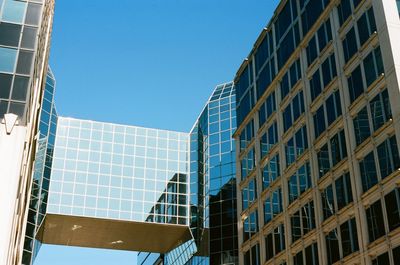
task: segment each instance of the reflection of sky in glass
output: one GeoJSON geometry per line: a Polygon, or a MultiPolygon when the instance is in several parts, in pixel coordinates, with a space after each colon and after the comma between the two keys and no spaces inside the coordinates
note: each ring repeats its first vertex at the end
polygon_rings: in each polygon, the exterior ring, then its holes
{"type": "Polygon", "coordinates": [[[186,224],[187,212],[187,196],[186,185],[188,170],[188,134],[168,131],[65,118],[59,118],[51,181],[48,213],[56,213],[139,221],[146,220],[150,211],[154,210],[155,202],[160,201],[154,219],[159,222],[186,224]]]}
{"type": "Polygon", "coordinates": [[[235,89],[232,83],[226,83],[216,87],[214,91],[190,133],[190,180],[191,230],[196,244],[196,250],[194,244],[186,243],[165,255],[165,264],[237,264],[237,244],[236,199],[236,191],[235,144],[232,136],[236,128],[236,110],[235,89]],[[192,256],[196,252],[207,253],[202,247],[209,246],[209,254],[204,256],[192,256]]]}

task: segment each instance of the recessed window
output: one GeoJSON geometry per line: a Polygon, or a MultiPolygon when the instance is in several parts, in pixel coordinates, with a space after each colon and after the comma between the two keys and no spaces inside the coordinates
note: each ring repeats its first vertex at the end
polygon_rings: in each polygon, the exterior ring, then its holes
{"type": "Polygon", "coordinates": [[[307,130],[306,126],[304,126],[298,130],[293,137],[289,139],[289,141],[285,144],[286,164],[287,168],[289,166],[306,151],[308,147],[307,130]]]}
{"type": "Polygon", "coordinates": [[[276,122],[274,122],[267,130],[263,136],[261,137],[260,142],[261,156],[262,158],[266,156],[273,147],[278,141],[278,133],[277,129],[278,127],[276,122]]]}
{"type": "Polygon", "coordinates": [[[371,114],[372,118],[373,126],[374,131],[375,131],[385,124],[390,118],[391,120],[392,116],[389,98],[388,93],[388,92],[385,88],[385,90],[372,99],[370,103],[371,114]]]}
{"type": "Polygon", "coordinates": [[[282,195],[281,188],[277,188],[279,189],[274,190],[269,197],[268,196],[264,202],[264,224],[268,223],[275,217],[283,211],[282,202],[282,195]]]}
{"type": "Polygon", "coordinates": [[[284,226],[285,225],[281,224],[278,226],[265,237],[266,253],[266,261],[267,261],[273,258],[274,256],[275,255],[279,253],[285,249],[285,235],[284,226]]]}
{"type": "Polygon", "coordinates": [[[359,250],[359,247],[357,233],[357,227],[356,223],[355,218],[353,218],[349,220],[340,225],[341,237],[341,243],[342,247],[343,257],[345,257],[349,255],[354,252],[359,250]]]}
{"type": "Polygon", "coordinates": [[[368,208],[366,210],[367,223],[368,227],[369,242],[371,243],[385,234],[385,230],[381,203],[380,199],[374,203],[368,208]]]}
{"type": "Polygon", "coordinates": [[[316,36],[313,36],[310,41],[306,49],[307,58],[308,66],[310,66],[314,61],[317,57],[318,55],[316,43],[316,36]]]}
{"type": "Polygon", "coordinates": [[[270,184],[278,178],[279,175],[280,177],[280,171],[279,154],[278,154],[271,158],[270,158],[268,162],[264,167],[262,171],[263,183],[263,190],[270,186],[270,184]]]}
{"type": "Polygon", "coordinates": [[[330,185],[322,191],[321,194],[322,203],[324,220],[327,219],[335,213],[335,210],[333,192],[332,185],[330,185]]]}
{"type": "Polygon", "coordinates": [[[372,150],[368,155],[364,157],[364,159],[359,162],[361,179],[362,183],[363,191],[365,192],[368,190],[378,182],[376,169],[374,155],[372,150]]]}
{"type": "Polygon", "coordinates": [[[256,210],[249,214],[249,215],[243,222],[243,236],[245,242],[258,232],[258,214],[257,210],[256,210]]]}
{"type": "Polygon", "coordinates": [[[313,101],[322,91],[322,87],[320,74],[320,70],[318,68],[316,72],[315,72],[310,80],[310,84],[311,98],[313,101]]]}
{"type": "Polygon", "coordinates": [[[381,51],[379,46],[373,50],[363,61],[364,69],[366,80],[367,87],[369,87],[380,75],[384,73],[384,69],[382,60],[382,56],[381,51]]]}
{"type": "Polygon", "coordinates": [[[400,193],[398,188],[397,188],[385,196],[386,212],[388,220],[389,226],[389,231],[391,231],[395,229],[400,226],[400,193]]]}
{"type": "Polygon", "coordinates": [[[327,264],[331,265],[340,259],[339,249],[339,245],[338,234],[337,229],[335,229],[330,232],[330,233],[326,235],[325,239],[326,241],[327,261],[328,261],[327,264]]]}
{"type": "Polygon", "coordinates": [[[358,67],[354,69],[354,70],[348,78],[348,86],[349,90],[350,98],[351,103],[355,101],[364,91],[364,86],[362,77],[361,68],[359,65],[358,67]]]}
{"type": "Polygon", "coordinates": [[[307,161],[303,166],[299,168],[297,172],[288,179],[289,200],[289,204],[295,201],[299,196],[309,189],[312,185],[311,180],[311,176],[309,164],[307,161]]]}
{"type": "Polygon", "coordinates": [[[383,179],[390,175],[391,173],[400,168],[400,161],[396,138],[395,136],[392,136],[377,147],[379,165],[380,169],[381,178],[383,179]]]}
{"type": "Polygon", "coordinates": [[[345,62],[347,63],[354,55],[357,51],[358,50],[355,32],[354,27],[353,26],[347,33],[345,37],[342,42],[344,53],[345,62]]]}
{"type": "Polygon", "coordinates": [[[371,134],[369,123],[367,108],[365,106],[355,117],[353,120],[354,129],[355,133],[356,143],[358,145],[368,138],[371,134]]]}
{"type": "Polygon", "coordinates": [[[385,253],[384,253],[380,255],[374,259],[372,261],[372,265],[388,265],[390,264],[389,260],[389,256],[387,252],[385,253]]]}
{"type": "Polygon", "coordinates": [[[322,64],[322,68],[323,84],[325,88],[337,75],[336,63],[335,58],[335,54],[333,54],[327,58],[322,64]]]}
{"type": "Polygon", "coordinates": [[[314,206],[313,201],[312,201],[302,206],[300,210],[293,214],[290,219],[291,221],[292,239],[292,243],[296,242],[300,238],[308,233],[315,228],[315,221],[314,206]]]}
{"type": "Polygon", "coordinates": [[[376,24],[373,9],[372,7],[364,13],[357,22],[358,30],[359,34],[360,44],[362,46],[376,30],[376,24]]]}
{"type": "Polygon", "coordinates": [[[350,0],[341,0],[341,1],[337,8],[338,8],[339,19],[340,25],[344,25],[343,24],[348,18],[351,14],[352,13],[351,9],[350,0]]]}
{"type": "Polygon", "coordinates": [[[324,110],[324,105],[322,105],[316,112],[313,117],[314,123],[314,128],[315,138],[317,138],[326,130],[326,126],[324,110]]]}

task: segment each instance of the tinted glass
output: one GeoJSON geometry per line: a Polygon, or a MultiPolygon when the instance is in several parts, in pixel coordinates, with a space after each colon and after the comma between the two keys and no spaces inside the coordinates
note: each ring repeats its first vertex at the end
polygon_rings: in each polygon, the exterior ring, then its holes
{"type": "Polygon", "coordinates": [[[3,118],[4,114],[6,114],[8,109],[8,101],[0,100],[0,118],[3,118]]]}
{"type": "Polygon", "coordinates": [[[310,83],[311,97],[313,101],[319,94],[320,94],[322,90],[320,74],[319,69],[313,74],[311,81],[310,79],[310,83]]]}
{"type": "Polygon", "coordinates": [[[10,113],[12,113],[18,115],[19,118],[23,117],[25,106],[25,104],[24,103],[10,102],[9,114],[10,113]]]}
{"type": "Polygon", "coordinates": [[[370,131],[368,115],[367,109],[365,106],[357,115],[354,119],[353,121],[355,134],[356,140],[357,145],[361,144],[362,142],[370,136],[370,131]]]}
{"type": "Polygon", "coordinates": [[[356,53],[358,49],[357,44],[354,27],[350,29],[345,38],[343,41],[343,47],[345,60],[346,62],[351,58],[352,58],[355,53],[356,53]]]}
{"type": "Polygon", "coordinates": [[[39,25],[40,18],[41,14],[41,5],[32,3],[29,3],[26,16],[25,22],[26,24],[35,25],[39,25]]]}
{"type": "Polygon", "coordinates": [[[372,84],[372,83],[376,78],[376,71],[374,61],[374,57],[372,51],[364,60],[363,62],[364,66],[365,75],[367,83],[367,87],[372,84]]]}
{"type": "Polygon", "coordinates": [[[6,99],[10,99],[9,98],[11,87],[12,79],[12,75],[6,74],[4,74],[0,73],[0,98],[6,99]]]}
{"type": "Polygon", "coordinates": [[[385,234],[385,231],[383,217],[381,203],[380,199],[374,203],[367,209],[366,208],[366,213],[368,226],[369,242],[373,242],[374,241],[385,234]]]}
{"type": "Polygon", "coordinates": [[[21,31],[21,26],[19,25],[7,23],[0,23],[0,45],[11,46],[18,47],[21,31]]]}
{"type": "Polygon", "coordinates": [[[338,211],[344,207],[353,201],[352,192],[352,190],[350,178],[350,174],[346,172],[346,174],[337,179],[335,182],[336,195],[338,211]]]}
{"type": "Polygon", "coordinates": [[[350,0],[341,0],[340,5],[339,3],[338,9],[340,25],[342,25],[347,19],[351,14],[351,9],[350,0]]]}
{"type": "Polygon", "coordinates": [[[341,238],[343,254],[344,257],[358,250],[359,248],[357,234],[357,229],[356,225],[355,218],[353,218],[348,221],[344,223],[340,226],[341,234],[341,238]]]}
{"type": "Polygon", "coordinates": [[[387,252],[385,253],[384,253],[380,255],[376,258],[372,260],[372,265],[390,265],[389,258],[389,256],[387,252]]]}
{"type": "Polygon", "coordinates": [[[363,189],[364,193],[378,182],[375,164],[374,156],[373,152],[371,152],[359,163],[360,169],[361,178],[363,189]]]}
{"type": "Polygon", "coordinates": [[[30,49],[34,49],[37,35],[37,28],[25,26],[23,32],[22,40],[21,43],[21,47],[23,48],[30,49]]]}
{"type": "Polygon", "coordinates": [[[332,187],[330,184],[325,190],[321,192],[322,201],[323,209],[324,220],[328,218],[334,214],[334,203],[332,187]]]}
{"type": "Polygon", "coordinates": [[[0,71],[5,72],[13,72],[14,70],[16,59],[17,51],[14,49],[4,48],[0,47],[0,71]]]}
{"type": "Polygon", "coordinates": [[[3,9],[3,17],[2,15],[3,20],[7,21],[21,24],[23,21],[24,16],[27,3],[14,0],[5,0],[4,6],[3,9]]]}
{"type": "Polygon", "coordinates": [[[400,226],[400,213],[399,194],[398,189],[396,189],[391,192],[385,196],[386,210],[387,218],[388,216],[389,230],[391,231],[395,229],[400,226]]]}
{"type": "Polygon", "coordinates": [[[29,79],[28,77],[16,76],[14,80],[13,90],[12,95],[12,99],[15,100],[25,101],[26,99],[28,86],[29,84],[29,79]]]}
{"type": "Polygon", "coordinates": [[[348,83],[350,98],[351,102],[352,102],[356,99],[363,93],[364,89],[361,71],[361,69],[359,65],[351,74],[351,75],[348,79],[348,83]]]}
{"type": "Polygon", "coordinates": [[[306,49],[307,55],[307,59],[308,65],[311,65],[314,61],[316,58],[318,54],[317,52],[317,48],[316,44],[315,35],[310,41],[306,49]]]}
{"type": "Polygon", "coordinates": [[[326,143],[320,150],[317,155],[318,159],[319,175],[319,177],[321,177],[325,175],[330,169],[330,164],[329,155],[328,146],[326,143]]]}
{"type": "Polygon", "coordinates": [[[18,61],[17,69],[17,73],[29,75],[30,74],[33,61],[33,52],[29,51],[23,51],[21,50],[19,54],[18,61]]]}
{"type": "Polygon", "coordinates": [[[330,265],[334,263],[340,259],[339,248],[338,238],[337,236],[338,234],[336,230],[337,229],[333,230],[326,236],[326,245],[328,264],[330,265]]]}
{"type": "Polygon", "coordinates": [[[315,134],[315,138],[318,138],[319,135],[325,131],[326,127],[324,111],[324,106],[322,105],[317,111],[314,116],[314,124],[315,134]]]}

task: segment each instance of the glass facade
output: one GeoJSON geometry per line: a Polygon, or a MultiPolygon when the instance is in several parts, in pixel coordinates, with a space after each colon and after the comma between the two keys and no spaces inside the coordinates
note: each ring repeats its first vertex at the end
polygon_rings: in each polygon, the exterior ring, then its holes
{"type": "Polygon", "coordinates": [[[398,254],[400,234],[397,230],[399,223],[399,209],[398,188],[400,163],[398,146],[399,132],[395,115],[398,92],[398,83],[389,81],[387,69],[393,62],[390,56],[383,57],[384,49],[396,49],[387,44],[379,30],[386,22],[374,18],[383,16],[385,1],[351,0],[332,1],[326,0],[282,0],[273,17],[259,37],[253,49],[238,71],[234,81],[237,93],[238,128],[234,135],[238,150],[236,160],[240,170],[237,174],[238,190],[239,234],[240,263],[245,265],[262,264],[356,264],[365,258],[365,264],[396,264],[394,256],[398,254]],[[269,74],[266,83],[264,72],[266,67],[269,74]]]}
{"type": "Polygon", "coordinates": [[[50,68],[49,67],[47,76],[44,97],[42,101],[42,105],[40,117],[38,140],[38,147],[36,153],[33,174],[33,181],[31,190],[27,226],[25,236],[24,250],[23,255],[22,264],[27,265],[32,264],[40,248],[41,243],[35,239],[37,233],[47,211],[49,187],[52,169],[52,165],[58,117],[56,112],[54,100],[55,86],[56,81],[50,68]]]}
{"type": "Polygon", "coordinates": [[[235,95],[235,90],[232,83],[226,83],[216,87],[205,107],[190,132],[190,206],[191,212],[190,225],[194,239],[193,243],[188,242],[165,256],[165,264],[238,264],[236,208],[236,187],[235,148],[232,134],[236,128],[235,95]]]}
{"type": "Polygon", "coordinates": [[[60,117],[58,121],[47,213],[114,219],[131,221],[164,223],[184,225],[188,225],[188,134],[176,132],[121,125],[60,117]]]}
{"type": "Polygon", "coordinates": [[[0,85],[1,89],[0,94],[0,118],[6,113],[13,113],[19,116],[20,122],[26,123],[27,104],[31,95],[31,89],[33,89],[31,85],[35,58],[39,52],[37,48],[39,41],[38,35],[39,29],[46,23],[41,21],[41,17],[44,9],[45,9],[43,1],[9,0],[0,1],[0,85]]]}

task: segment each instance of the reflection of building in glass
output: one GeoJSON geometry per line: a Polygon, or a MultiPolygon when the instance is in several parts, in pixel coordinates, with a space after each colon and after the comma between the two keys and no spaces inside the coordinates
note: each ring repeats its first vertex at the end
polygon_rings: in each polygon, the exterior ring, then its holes
{"type": "MultiPolygon", "coordinates": [[[[231,83],[217,86],[192,129],[190,135],[190,226],[194,239],[163,255],[164,264],[238,264],[236,209],[235,152],[234,143],[231,136],[236,128],[235,101],[235,91],[231,83]]],[[[142,257],[148,254],[140,253],[139,260],[144,264],[154,264],[142,257]]]]}
{"type": "MultiPolygon", "coordinates": [[[[24,255],[24,263],[30,259],[32,244],[32,240],[28,238],[24,245],[25,229],[32,237],[34,228],[31,224],[38,220],[29,219],[31,225],[27,225],[28,214],[31,219],[33,215],[28,213],[28,206],[30,193],[41,192],[32,186],[32,174],[37,145],[41,148],[45,148],[43,141],[36,138],[39,128],[39,120],[45,89],[54,7],[54,0],[29,1],[1,0],[0,5],[0,154],[0,174],[2,181],[0,193],[0,207],[2,212],[0,219],[0,264],[17,264],[22,262],[22,255],[24,255]],[[24,247],[27,252],[22,252],[24,247]]],[[[44,106],[48,110],[48,106],[44,106]]]]}
{"type": "MultiPolygon", "coordinates": [[[[233,140],[231,136],[236,128],[235,91],[231,83],[227,83],[216,88],[194,126],[191,132],[191,153],[190,157],[191,165],[191,199],[190,203],[193,210],[191,218],[191,228],[198,247],[198,256],[205,256],[206,263],[217,264],[223,264],[236,263],[237,251],[237,231],[236,218],[226,218],[236,214],[236,192],[235,185],[228,184],[235,181],[235,149],[233,140]]],[[[203,264],[204,260],[200,262],[197,256],[192,262],[203,264]]]]}
{"type": "Polygon", "coordinates": [[[50,69],[49,68],[47,75],[44,97],[42,103],[39,126],[38,143],[33,172],[33,180],[30,199],[28,217],[25,235],[24,251],[22,264],[31,264],[39,251],[40,246],[40,242],[35,239],[36,233],[46,213],[49,186],[51,173],[57,122],[57,114],[54,103],[55,83],[55,79],[50,69]]]}
{"type": "Polygon", "coordinates": [[[282,0],[273,17],[256,42],[251,52],[238,71],[235,80],[237,99],[238,128],[235,133],[238,165],[238,208],[240,263],[245,265],[276,264],[312,265],[321,264],[399,264],[400,252],[400,202],[399,198],[400,164],[398,145],[400,140],[399,75],[400,56],[397,41],[400,35],[400,23],[396,1],[368,1],[282,0]]]}
{"type": "MultiPolygon", "coordinates": [[[[187,216],[188,210],[186,206],[187,198],[187,175],[178,173],[174,175],[172,179],[168,182],[166,188],[155,204],[151,209],[145,222],[170,223],[177,223],[176,216],[187,216]],[[184,206],[178,206],[180,205],[186,205],[184,206]],[[167,218],[167,220],[164,219],[167,218]]],[[[185,220],[181,219],[178,223],[185,224],[185,220]]]]}

